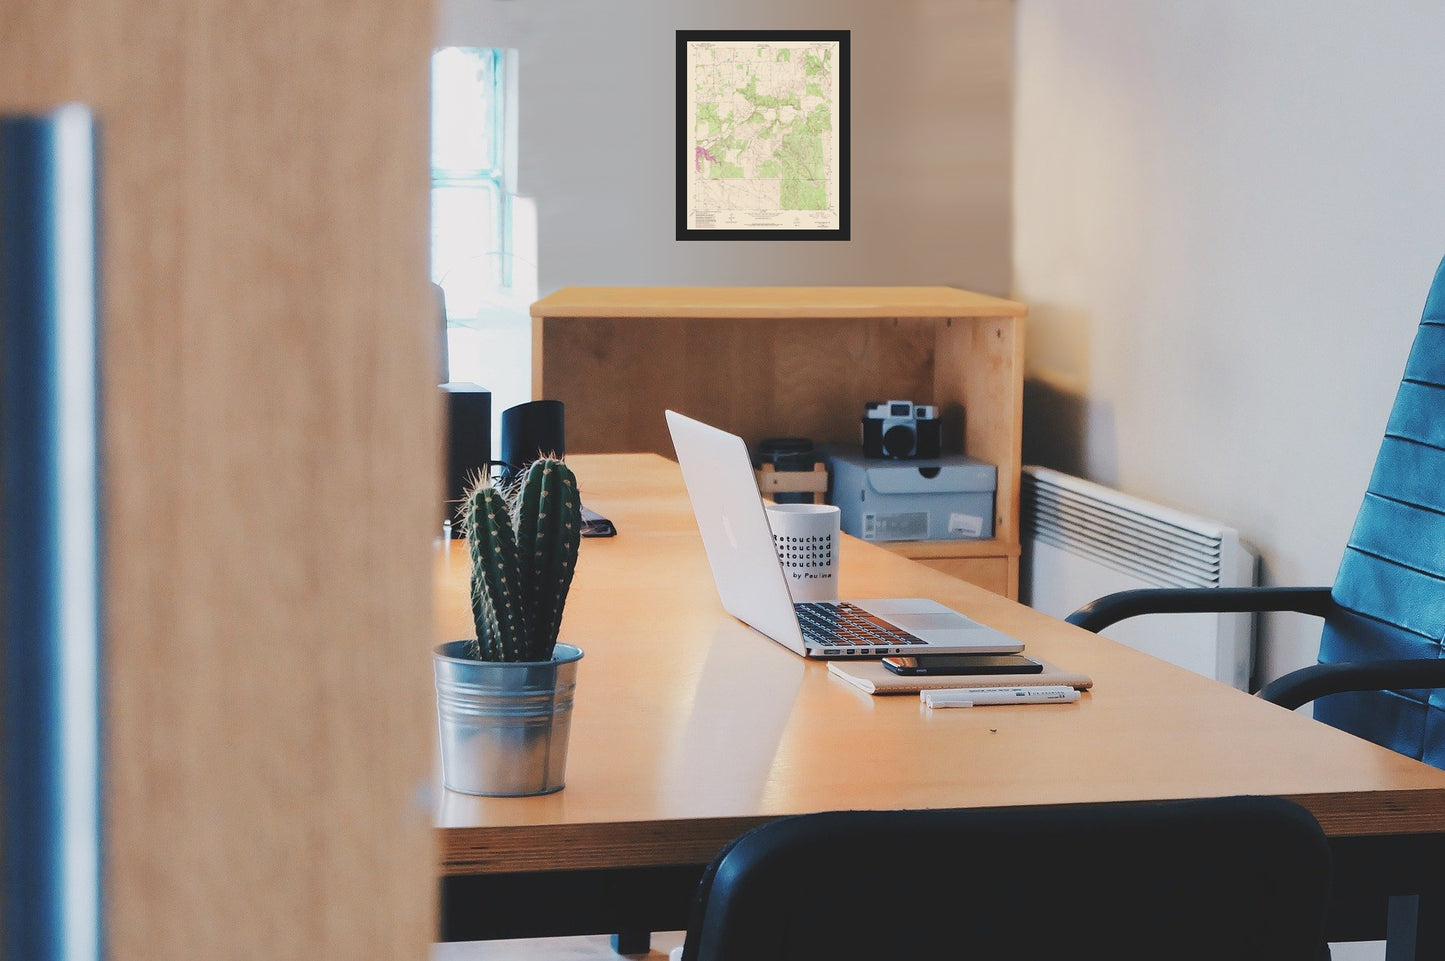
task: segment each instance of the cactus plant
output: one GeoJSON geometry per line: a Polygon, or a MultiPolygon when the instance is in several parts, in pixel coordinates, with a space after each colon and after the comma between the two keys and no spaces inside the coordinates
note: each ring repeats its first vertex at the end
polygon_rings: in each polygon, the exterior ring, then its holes
{"type": "Polygon", "coordinates": [[[557,639],[563,608],[575,569],[582,526],[580,500],[575,474],[559,458],[545,457],[534,462],[512,487],[500,490],[486,477],[478,478],[463,500],[461,520],[471,559],[471,598],[476,634],[471,653],[475,659],[490,661],[542,661],[550,659],[557,639]]]}

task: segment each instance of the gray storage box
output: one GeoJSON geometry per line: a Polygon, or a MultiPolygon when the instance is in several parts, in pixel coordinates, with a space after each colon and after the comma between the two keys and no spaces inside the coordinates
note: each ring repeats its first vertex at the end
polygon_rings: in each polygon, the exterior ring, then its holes
{"type": "Polygon", "coordinates": [[[842,530],[867,541],[974,539],[993,537],[996,466],[958,454],[930,460],[887,460],[864,457],[856,450],[829,451],[831,479],[830,502],[840,508],[842,530]]]}

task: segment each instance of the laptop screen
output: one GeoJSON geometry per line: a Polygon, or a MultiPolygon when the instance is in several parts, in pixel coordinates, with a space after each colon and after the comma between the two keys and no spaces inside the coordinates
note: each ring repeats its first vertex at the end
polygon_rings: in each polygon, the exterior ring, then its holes
{"type": "Polygon", "coordinates": [[[741,621],[802,654],[804,645],[785,575],[779,562],[746,446],[742,438],[669,410],[665,414],[717,589],[724,608],[741,621]]]}

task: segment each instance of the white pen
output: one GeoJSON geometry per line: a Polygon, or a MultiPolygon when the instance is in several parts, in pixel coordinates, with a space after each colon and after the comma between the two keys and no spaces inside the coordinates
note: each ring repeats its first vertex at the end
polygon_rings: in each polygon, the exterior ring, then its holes
{"type": "Polygon", "coordinates": [[[1078,701],[1080,697],[1078,690],[1068,686],[1041,685],[1029,687],[993,687],[934,689],[920,691],[922,703],[930,708],[965,707],[1017,704],[1046,703],[1068,703],[1078,701]]]}

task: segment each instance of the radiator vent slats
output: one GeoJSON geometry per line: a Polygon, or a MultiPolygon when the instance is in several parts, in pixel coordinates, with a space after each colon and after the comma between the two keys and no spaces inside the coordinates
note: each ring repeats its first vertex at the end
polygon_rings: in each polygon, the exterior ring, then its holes
{"type": "MultiPolygon", "coordinates": [[[[1098,599],[1114,593],[1154,587],[1191,588],[1239,587],[1254,584],[1258,560],[1232,527],[1154,504],[1050,469],[1026,465],[1022,477],[1020,599],[1037,610],[1061,618],[1098,599]]],[[[1113,624],[1101,633],[1113,640],[1247,691],[1252,671],[1254,615],[1208,612],[1134,617],[1113,624]]]]}
{"type": "Polygon", "coordinates": [[[1043,468],[1029,467],[1023,475],[1023,532],[1054,546],[1077,553],[1113,569],[1161,587],[1220,587],[1224,529],[1197,518],[1143,502],[1113,490],[1043,468]]]}

